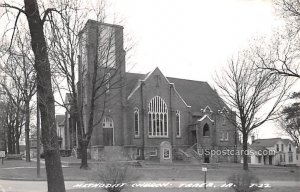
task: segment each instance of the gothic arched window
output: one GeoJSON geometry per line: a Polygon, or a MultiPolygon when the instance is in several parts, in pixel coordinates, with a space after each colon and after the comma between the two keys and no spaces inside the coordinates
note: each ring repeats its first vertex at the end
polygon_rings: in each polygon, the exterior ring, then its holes
{"type": "Polygon", "coordinates": [[[179,137],[181,136],[180,123],[180,112],[178,109],[176,112],[176,136],[179,137]]]}
{"type": "Polygon", "coordinates": [[[140,109],[136,108],[134,110],[134,133],[136,137],[139,136],[139,110],[140,109]]]}
{"type": "Polygon", "coordinates": [[[206,123],[203,128],[203,136],[210,136],[210,134],[209,125],[206,123]]]}
{"type": "Polygon", "coordinates": [[[148,135],[151,137],[167,137],[168,135],[168,111],[167,106],[165,102],[161,97],[157,96],[156,96],[150,100],[148,107],[148,118],[149,124],[148,135]]]}

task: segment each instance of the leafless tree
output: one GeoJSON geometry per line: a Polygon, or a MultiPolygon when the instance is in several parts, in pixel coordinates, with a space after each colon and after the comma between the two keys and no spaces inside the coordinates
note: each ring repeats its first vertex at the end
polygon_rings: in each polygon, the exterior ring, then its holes
{"type": "Polygon", "coordinates": [[[272,40],[268,43],[270,52],[272,52],[272,61],[259,66],[263,69],[271,71],[273,73],[279,74],[288,77],[292,77],[298,79],[300,78],[299,64],[300,58],[300,49],[299,45],[300,41],[300,36],[299,32],[300,28],[300,1],[296,0],[275,0],[274,3],[276,12],[279,16],[285,20],[285,27],[281,28],[281,32],[273,35],[272,40]]]}
{"type": "Polygon", "coordinates": [[[47,174],[48,190],[50,192],[64,192],[65,190],[64,181],[58,147],[58,143],[55,122],[55,111],[54,98],[52,89],[50,63],[48,56],[48,49],[45,38],[44,29],[44,23],[49,19],[52,12],[60,13],[60,11],[54,8],[46,8],[42,14],[40,14],[40,8],[36,0],[24,0],[23,6],[19,4],[11,4],[4,2],[0,6],[5,11],[3,15],[5,16],[9,14],[9,12],[15,12],[14,17],[14,23],[11,41],[14,38],[16,29],[18,28],[18,22],[21,15],[25,17],[28,23],[31,39],[31,45],[35,60],[34,61],[34,66],[37,78],[37,93],[40,99],[38,104],[41,114],[42,140],[44,149],[46,170],[47,174]]]}
{"type": "Polygon", "coordinates": [[[10,154],[19,154],[20,152],[19,140],[22,132],[22,128],[24,124],[24,114],[22,110],[24,107],[24,101],[22,100],[22,96],[20,90],[10,87],[10,92],[11,96],[6,98],[4,103],[3,104],[3,111],[2,122],[5,132],[5,139],[7,148],[7,152],[10,154]],[[15,105],[18,104],[18,106],[15,105]]]}
{"type": "Polygon", "coordinates": [[[82,157],[81,168],[88,168],[87,157],[87,149],[93,132],[93,128],[99,125],[101,121],[106,107],[106,103],[110,98],[107,97],[109,91],[106,89],[116,89],[121,88],[120,82],[122,77],[115,78],[119,73],[119,66],[112,68],[111,65],[121,58],[113,56],[122,54],[115,54],[115,50],[114,43],[119,40],[115,38],[114,29],[110,29],[105,25],[98,25],[104,22],[105,18],[105,1],[99,1],[99,5],[93,8],[83,8],[81,0],[69,1],[56,2],[55,7],[65,7],[61,13],[63,17],[52,17],[48,27],[50,28],[48,37],[50,50],[49,53],[50,57],[50,61],[53,65],[53,71],[54,75],[53,81],[56,86],[58,94],[63,102],[64,93],[69,93],[71,97],[69,103],[62,102],[57,102],[58,105],[65,107],[70,114],[71,122],[70,130],[72,134],[77,134],[78,138],[79,149],[82,157]],[[97,34],[97,39],[94,39],[96,51],[92,54],[95,59],[90,65],[93,70],[91,74],[89,83],[86,80],[87,67],[86,58],[88,53],[85,51],[87,48],[87,37],[84,31],[88,16],[94,18],[94,22],[98,23],[97,34]],[[87,86],[87,82],[89,86],[92,95],[83,95],[84,90],[87,86]],[[79,71],[79,78],[77,75],[78,71],[77,64],[86,66],[79,71]],[[77,93],[77,82],[79,79],[79,90],[77,93]],[[101,111],[96,111],[100,104],[101,111]]]}
{"type": "MultiPolygon", "coordinates": [[[[279,75],[273,75],[270,71],[257,68],[257,65],[268,61],[267,57],[262,58],[258,57],[251,51],[247,50],[240,53],[237,57],[230,60],[227,67],[216,79],[216,83],[219,88],[220,93],[226,103],[236,111],[237,119],[237,127],[242,134],[243,145],[243,150],[247,152],[248,146],[248,136],[254,129],[260,126],[267,121],[277,118],[278,110],[281,105],[287,91],[291,87],[286,78],[279,75]]],[[[243,152],[243,169],[248,171],[248,163],[247,154],[243,152]]]]}
{"type": "Polygon", "coordinates": [[[34,68],[34,60],[29,43],[29,37],[26,33],[22,38],[20,33],[16,33],[15,36],[16,41],[12,45],[7,53],[8,48],[1,48],[4,50],[2,54],[3,59],[2,60],[3,65],[0,69],[1,72],[6,75],[8,81],[10,81],[14,86],[14,90],[7,87],[5,82],[0,82],[6,93],[10,98],[10,102],[18,108],[18,112],[25,114],[25,131],[26,153],[26,161],[30,162],[30,143],[29,139],[30,131],[30,103],[32,99],[36,92],[36,76],[34,68]],[[15,93],[19,93],[22,98],[15,97],[12,95],[15,93]],[[15,98],[21,99],[25,105],[21,105],[15,98]],[[14,91],[15,88],[19,91],[14,91]]]}

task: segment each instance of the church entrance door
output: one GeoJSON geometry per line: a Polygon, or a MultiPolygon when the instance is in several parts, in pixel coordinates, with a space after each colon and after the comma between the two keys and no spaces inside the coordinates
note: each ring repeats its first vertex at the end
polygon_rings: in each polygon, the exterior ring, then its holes
{"type": "Polygon", "coordinates": [[[113,146],[114,144],[114,124],[112,118],[108,117],[104,117],[103,122],[103,145],[106,146],[113,146]]]}
{"type": "Polygon", "coordinates": [[[104,128],[103,131],[103,142],[104,146],[113,146],[113,128],[104,128]]]}

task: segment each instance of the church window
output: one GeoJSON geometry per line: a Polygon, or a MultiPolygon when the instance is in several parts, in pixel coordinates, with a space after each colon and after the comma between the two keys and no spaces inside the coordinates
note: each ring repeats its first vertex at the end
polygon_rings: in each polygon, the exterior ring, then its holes
{"type": "Polygon", "coordinates": [[[139,110],[140,109],[136,108],[134,110],[134,132],[136,137],[140,136],[139,135],[139,110]]]}
{"type": "Polygon", "coordinates": [[[203,136],[210,136],[210,132],[208,124],[206,123],[203,128],[203,136]]]}
{"type": "Polygon", "coordinates": [[[148,135],[151,137],[167,137],[168,135],[168,111],[167,106],[165,102],[161,97],[157,96],[156,96],[150,100],[148,107],[148,122],[149,120],[148,126],[149,124],[148,135]]]}
{"type": "Polygon", "coordinates": [[[179,137],[181,136],[180,123],[180,112],[178,109],[176,112],[176,136],[179,137]]]}

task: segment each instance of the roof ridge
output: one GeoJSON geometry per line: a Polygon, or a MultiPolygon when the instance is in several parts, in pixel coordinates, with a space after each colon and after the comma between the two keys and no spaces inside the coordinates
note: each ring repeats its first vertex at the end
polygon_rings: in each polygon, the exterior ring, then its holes
{"type": "Polygon", "coordinates": [[[176,79],[180,80],[191,81],[196,82],[207,83],[208,85],[208,82],[207,81],[203,81],[188,79],[181,78],[171,77],[165,77],[168,78],[176,79]]]}

